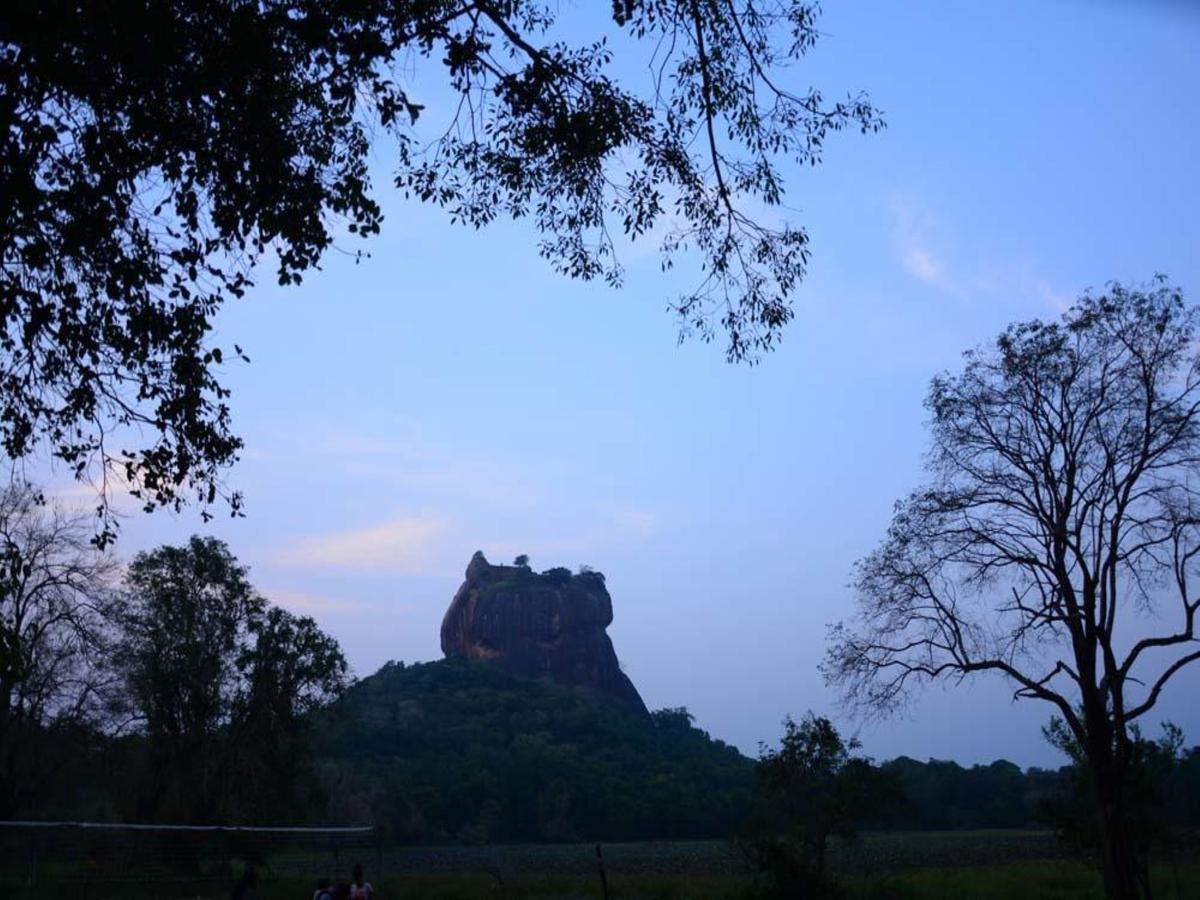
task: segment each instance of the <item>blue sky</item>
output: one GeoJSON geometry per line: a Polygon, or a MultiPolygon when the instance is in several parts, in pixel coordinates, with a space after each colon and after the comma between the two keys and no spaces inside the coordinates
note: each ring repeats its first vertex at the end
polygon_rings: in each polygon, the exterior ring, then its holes
{"type": "MultiPolygon", "coordinates": [[[[819,47],[789,78],[836,93],[865,87],[886,113],[890,128],[876,136],[841,135],[831,143],[824,166],[791,173],[787,206],[811,232],[813,260],[782,347],[754,369],[726,365],[718,346],[676,345],[666,301],[688,287],[682,274],[663,275],[653,251],[632,249],[625,289],[566,282],[537,257],[529,228],[505,223],[477,233],[390,192],[386,148],[376,166],[387,221],[368,261],[335,254],[297,290],[263,284],[218,319],[218,342],[240,342],[253,363],[226,366],[236,423],[248,449],[228,481],[247,495],[247,518],[204,525],[194,513],[130,517],[118,548],[125,555],[200,531],[224,537],[271,599],[314,616],[339,639],[360,676],[389,659],[437,659],[439,622],[474,549],[501,561],[528,552],[536,568],[587,563],[605,572],[615,605],[614,640],[623,664],[651,707],[687,705],[705,729],[748,750],[779,735],[782,717],[812,709],[841,716],[817,672],[827,624],[850,613],[850,566],[883,536],[893,502],[918,484],[925,441],[923,399],[929,378],[1016,319],[1055,316],[1083,288],[1165,273],[1200,301],[1197,149],[1200,144],[1200,14],[1186,3],[1081,2],[897,3],[828,0],[819,47]]],[[[1038,733],[1050,710],[1032,702],[1013,705],[1001,683],[981,683],[927,693],[902,717],[860,731],[870,754],[1046,764],[1057,760],[1038,733]]],[[[1162,706],[1196,743],[1200,736],[1194,672],[1162,706]]],[[[641,61],[628,49],[620,64],[637,78],[641,61]]]]}

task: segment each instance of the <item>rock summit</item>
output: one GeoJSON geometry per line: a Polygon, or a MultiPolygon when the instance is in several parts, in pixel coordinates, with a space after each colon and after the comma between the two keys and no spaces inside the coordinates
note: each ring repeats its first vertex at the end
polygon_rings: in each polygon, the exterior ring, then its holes
{"type": "Polygon", "coordinates": [[[558,683],[588,689],[614,698],[633,711],[644,716],[648,712],[636,688],[620,667],[607,627],[613,620],[612,601],[601,573],[585,570],[575,574],[562,567],[535,574],[528,566],[491,565],[480,551],[473,554],[462,583],[447,610],[441,628],[441,646],[445,656],[487,662],[520,677],[549,678],[558,683]]]}

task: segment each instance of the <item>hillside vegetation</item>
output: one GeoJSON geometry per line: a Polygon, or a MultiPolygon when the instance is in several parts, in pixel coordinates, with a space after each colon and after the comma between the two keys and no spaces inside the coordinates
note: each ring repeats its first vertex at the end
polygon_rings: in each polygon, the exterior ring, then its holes
{"type": "Polygon", "coordinates": [[[518,678],[482,664],[449,659],[410,666],[394,662],[354,685],[328,713],[320,728],[319,762],[334,816],[345,821],[375,821],[394,839],[465,842],[678,839],[727,836],[737,827],[752,786],[753,761],[695,726],[686,709],[658,710],[646,718],[632,714],[612,699],[545,681],[518,678]]]}

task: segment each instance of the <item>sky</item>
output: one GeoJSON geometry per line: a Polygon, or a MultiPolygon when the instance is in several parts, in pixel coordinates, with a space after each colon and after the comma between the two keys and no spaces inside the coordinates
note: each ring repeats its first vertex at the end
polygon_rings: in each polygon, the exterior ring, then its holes
{"type": "MultiPolygon", "coordinates": [[[[795,87],[819,86],[830,96],[866,88],[890,125],[879,135],[841,134],[831,141],[822,167],[788,172],[787,214],[810,230],[812,261],[782,346],[753,368],[725,364],[720,345],[677,344],[667,301],[689,287],[684,273],[662,273],[652,248],[627,247],[625,287],[568,282],[535,255],[535,235],[522,223],[471,231],[390,191],[386,147],[375,160],[385,228],[362,263],[336,252],[298,288],[277,289],[269,277],[217,319],[216,344],[240,343],[252,362],[224,366],[236,427],[247,447],[227,481],[246,496],[246,517],[203,523],[195,511],[129,516],[117,548],[123,556],[202,532],[225,539],[268,599],[316,618],[339,641],[359,677],[390,660],[440,659],[438,625],[475,549],[499,563],[526,552],[536,569],[589,564],[605,573],[616,613],[610,632],[623,666],[650,707],[687,706],[703,729],[750,752],[779,736],[783,717],[814,709],[859,734],[869,755],[1048,765],[1061,761],[1040,734],[1051,710],[987,679],[926,692],[898,716],[862,723],[843,710],[818,673],[828,624],[851,615],[851,566],[883,538],[894,502],[921,483],[928,380],[1013,321],[1057,316],[1081,291],[1113,279],[1138,282],[1162,272],[1200,302],[1200,91],[1200,6],[1179,2],[879,2],[827,0],[818,48],[787,76],[795,87]]],[[[1193,672],[1163,698],[1162,713],[1200,744],[1200,674],[1193,672]]],[[[562,16],[585,32],[584,4],[563,5],[562,16]]],[[[641,78],[641,61],[632,50],[617,65],[641,78]]]]}

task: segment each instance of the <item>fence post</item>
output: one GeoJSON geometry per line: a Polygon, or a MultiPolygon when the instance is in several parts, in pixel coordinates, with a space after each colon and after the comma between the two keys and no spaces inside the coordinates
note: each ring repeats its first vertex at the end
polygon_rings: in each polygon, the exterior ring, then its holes
{"type": "Polygon", "coordinates": [[[608,900],[609,896],[608,885],[604,861],[600,844],[598,842],[595,847],[595,851],[597,858],[602,890],[602,896],[604,900],[608,900]]]}
{"type": "Polygon", "coordinates": [[[383,880],[383,864],[382,841],[382,835],[381,831],[377,829],[375,833],[376,841],[376,881],[381,884],[383,880]]]}

